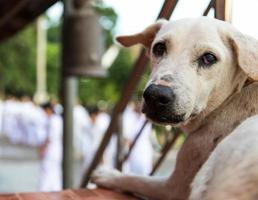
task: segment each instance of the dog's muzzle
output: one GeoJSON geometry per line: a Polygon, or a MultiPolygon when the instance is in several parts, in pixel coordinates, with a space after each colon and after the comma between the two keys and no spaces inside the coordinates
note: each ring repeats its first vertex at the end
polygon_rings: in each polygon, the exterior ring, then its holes
{"type": "Polygon", "coordinates": [[[186,114],[176,114],[174,109],[175,95],[173,91],[170,87],[161,85],[150,84],[145,90],[143,94],[144,102],[142,110],[142,112],[146,114],[147,117],[156,122],[161,123],[169,123],[176,124],[182,122],[184,119],[184,115],[186,114]]]}

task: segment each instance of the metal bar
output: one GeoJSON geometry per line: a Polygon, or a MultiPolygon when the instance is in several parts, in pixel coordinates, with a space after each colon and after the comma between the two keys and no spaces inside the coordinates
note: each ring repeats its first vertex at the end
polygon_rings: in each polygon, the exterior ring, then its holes
{"type": "Polygon", "coordinates": [[[150,175],[154,175],[154,174],[160,166],[163,161],[166,157],[169,151],[175,143],[177,139],[181,133],[181,130],[180,129],[176,129],[176,130],[172,139],[167,143],[165,145],[163,149],[162,154],[159,159],[158,159],[154,165],[154,166],[150,174],[150,175]]]}
{"type": "Polygon", "coordinates": [[[132,150],[140,137],[144,129],[148,122],[148,120],[145,120],[145,121],[141,128],[135,137],[129,149],[127,154],[125,156],[122,161],[122,163],[126,161],[129,157],[132,151],[132,150]]]}
{"type": "Polygon", "coordinates": [[[63,126],[63,189],[65,189],[73,187],[73,109],[77,95],[77,79],[73,77],[64,77],[63,82],[63,104],[64,108],[63,119],[64,119],[63,126]]]}
{"type": "MultiPolygon", "coordinates": [[[[138,59],[130,75],[126,85],[123,91],[122,95],[113,112],[111,122],[103,138],[99,148],[88,170],[84,175],[81,183],[81,187],[85,187],[89,181],[91,175],[93,171],[97,166],[101,158],[106,147],[109,142],[115,127],[118,119],[118,115],[124,110],[140,80],[141,76],[144,72],[147,64],[148,63],[148,59],[144,50],[142,50],[138,59]]],[[[158,16],[158,18],[164,18],[169,19],[179,0],[166,0],[158,16]]]]}
{"type": "Polygon", "coordinates": [[[214,7],[215,0],[211,0],[207,7],[203,13],[203,16],[207,16],[211,8],[215,8],[214,7]]]}

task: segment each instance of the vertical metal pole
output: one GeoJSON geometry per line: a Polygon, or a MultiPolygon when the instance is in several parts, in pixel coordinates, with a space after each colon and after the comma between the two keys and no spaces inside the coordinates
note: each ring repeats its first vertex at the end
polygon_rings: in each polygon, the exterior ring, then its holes
{"type": "Polygon", "coordinates": [[[67,39],[71,37],[68,31],[64,31],[70,28],[70,24],[66,22],[69,15],[69,8],[73,0],[64,0],[63,26],[62,33],[62,42],[63,46],[62,53],[62,84],[61,82],[62,101],[64,109],[63,117],[64,121],[63,126],[63,187],[64,189],[73,187],[73,171],[74,173],[73,166],[73,109],[77,95],[77,80],[75,77],[66,75],[64,70],[68,67],[74,67],[69,64],[66,59],[70,52],[69,49],[69,42],[74,42],[67,39]]]}
{"type": "Polygon", "coordinates": [[[63,129],[63,188],[65,189],[73,187],[73,156],[73,109],[77,95],[77,79],[74,77],[64,77],[63,80],[63,101],[64,111],[63,116],[64,120],[63,129]]]}

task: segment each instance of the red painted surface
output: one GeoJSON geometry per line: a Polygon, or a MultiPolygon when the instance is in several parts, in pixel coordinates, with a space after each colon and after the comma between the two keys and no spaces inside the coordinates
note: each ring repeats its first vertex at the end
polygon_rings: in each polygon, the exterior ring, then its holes
{"type": "Polygon", "coordinates": [[[136,198],[119,193],[114,192],[112,191],[101,189],[90,190],[86,189],[83,189],[79,190],[66,190],[59,192],[52,192],[44,193],[40,192],[34,193],[22,193],[8,194],[4,194],[0,195],[0,200],[136,200],[136,198]]]}

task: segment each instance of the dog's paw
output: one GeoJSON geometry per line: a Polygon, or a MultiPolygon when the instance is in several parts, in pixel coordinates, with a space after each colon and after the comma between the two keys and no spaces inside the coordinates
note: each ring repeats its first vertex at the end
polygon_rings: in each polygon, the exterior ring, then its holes
{"type": "Polygon", "coordinates": [[[91,176],[91,181],[97,185],[97,186],[106,188],[111,189],[118,189],[117,183],[115,179],[123,174],[119,171],[114,169],[111,169],[101,168],[94,171],[92,177],[91,176]]]}

